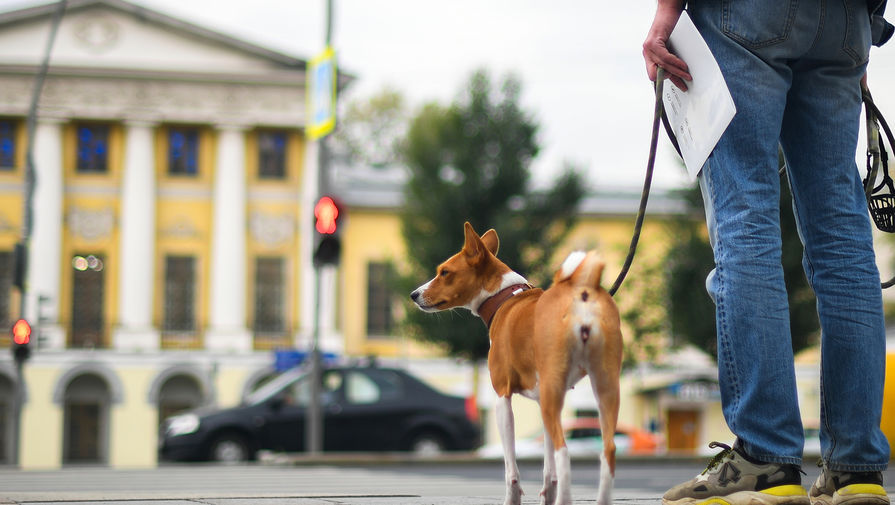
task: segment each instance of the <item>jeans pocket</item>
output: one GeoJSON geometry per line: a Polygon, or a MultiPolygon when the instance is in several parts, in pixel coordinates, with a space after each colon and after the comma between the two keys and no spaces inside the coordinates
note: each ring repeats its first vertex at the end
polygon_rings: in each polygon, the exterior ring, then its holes
{"type": "Polygon", "coordinates": [[[849,0],[843,0],[846,16],[846,20],[845,33],[842,44],[842,49],[852,60],[856,66],[866,63],[869,59],[869,54],[872,37],[870,21],[867,11],[866,6],[864,2],[856,2],[849,0]]]}
{"type": "Polygon", "coordinates": [[[722,0],[721,25],[721,32],[748,49],[758,49],[777,44],[786,40],[790,33],[792,28],[799,0],[781,0],[776,2],[745,0],[722,0]]]}

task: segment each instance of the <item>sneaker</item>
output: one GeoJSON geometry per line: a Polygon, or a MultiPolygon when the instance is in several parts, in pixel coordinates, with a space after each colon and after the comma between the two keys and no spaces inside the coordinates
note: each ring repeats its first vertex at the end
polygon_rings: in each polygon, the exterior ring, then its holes
{"type": "Polygon", "coordinates": [[[889,505],[890,501],[883,485],[882,472],[847,472],[830,470],[826,465],[822,465],[823,469],[821,474],[811,488],[809,494],[811,505],[838,505],[842,504],[857,505],[889,505]]]}
{"type": "Polygon", "coordinates": [[[691,480],[674,487],[663,495],[663,505],[811,505],[808,496],[801,484],[801,471],[798,465],[753,462],[748,459],[737,444],[732,448],[724,444],[712,442],[710,448],[720,447],[724,450],[712,459],[705,471],[691,480]]]}

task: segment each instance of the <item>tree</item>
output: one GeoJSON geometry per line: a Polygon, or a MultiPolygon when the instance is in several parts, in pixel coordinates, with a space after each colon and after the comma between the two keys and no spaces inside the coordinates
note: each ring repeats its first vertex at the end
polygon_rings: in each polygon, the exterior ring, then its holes
{"type": "MultiPolygon", "coordinates": [[[[712,251],[703,227],[696,219],[686,218],[675,223],[674,242],[667,253],[666,262],[669,266],[668,297],[672,334],[717,357],[717,342],[713,304],[705,288],[705,280],[714,263],[712,251]]],[[[817,342],[819,324],[816,312],[816,300],[812,289],[806,279],[802,265],[803,246],[799,237],[792,208],[792,199],[787,182],[784,177],[781,181],[781,214],[782,262],[788,297],[793,351],[797,352],[817,342]]],[[[697,187],[685,192],[683,196],[694,213],[701,214],[703,210],[701,195],[697,187]]]]}
{"type": "MultiPolygon", "coordinates": [[[[551,273],[548,264],[552,253],[567,235],[575,221],[577,206],[585,191],[582,177],[569,166],[549,190],[536,192],[530,189],[530,164],[540,151],[536,140],[537,124],[519,105],[520,82],[512,76],[505,78],[495,90],[487,73],[480,70],[472,76],[464,95],[447,108],[433,103],[423,108],[411,123],[402,152],[411,176],[405,188],[405,206],[401,216],[405,241],[408,245],[410,270],[401,280],[406,293],[431,278],[437,265],[463,246],[462,224],[470,221],[479,233],[495,227],[500,238],[499,258],[536,284],[543,285],[551,273]]],[[[404,327],[416,338],[441,345],[449,355],[478,361],[488,355],[489,341],[483,321],[463,310],[433,315],[412,309],[407,311],[404,327]]]]}
{"type": "Polygon", "coordinates": [[[409,117],[403,96],[395,89],[385,88],[367,99],[354,101],[347,104],[344,114],[334,135],[333,147],[338,157],[348,160],[353,165],[359,164],[375,167],[395,165],[401,161],[401,149],[400,140],[405,136],[409,117]]]}

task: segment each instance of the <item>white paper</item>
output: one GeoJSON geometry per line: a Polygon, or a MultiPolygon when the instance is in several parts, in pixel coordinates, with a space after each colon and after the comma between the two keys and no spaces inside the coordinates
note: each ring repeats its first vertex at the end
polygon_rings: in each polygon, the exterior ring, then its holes
{"type": "Polygon", "coordinates": [[[687,82],[688,90],[684,92],[667,80],[663,88],[663,102],[670,125],[676,137],[691,180],[695,180],[703,165],[737,111],[719,67],[710,50],[685,10],[669,38],[669,49],[687,64],[693,81],[687,82]]]}

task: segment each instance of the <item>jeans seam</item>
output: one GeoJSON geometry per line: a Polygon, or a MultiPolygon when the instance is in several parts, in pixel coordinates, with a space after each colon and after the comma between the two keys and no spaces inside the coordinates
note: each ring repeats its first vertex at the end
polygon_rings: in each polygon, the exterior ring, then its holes
{"type": "MultiPolygon", "coordinates": [[[[729,404],[733,407],[734,412],[738,412],[741,398],[739,382],[734,360],[731,355],[727,326],[725,303],[724,284],[725,284],[723,262],[716,261],[714,281],[717,285],[715,300],[717,316],[717,336],[719,357],[723,356],[725,366],[727,381],[732,397],[729,404]]],[[[717,229],[718,223],[714,218],[713,223],[716,240],[714,252],[717,258],[722,258],[725,246],[717,229]]],[[[711,176],[705,173],[706,180],[711,198],[712,213],[717,216],[717,211],[715,204],[717,197],[711,176]]],[[[728,420],[731,430],[736,434],[736,414],[732,413],[728,420]]],[[[705,168],[706,172],[711,172],[711,166],[707,163],[705,168]]]]}

